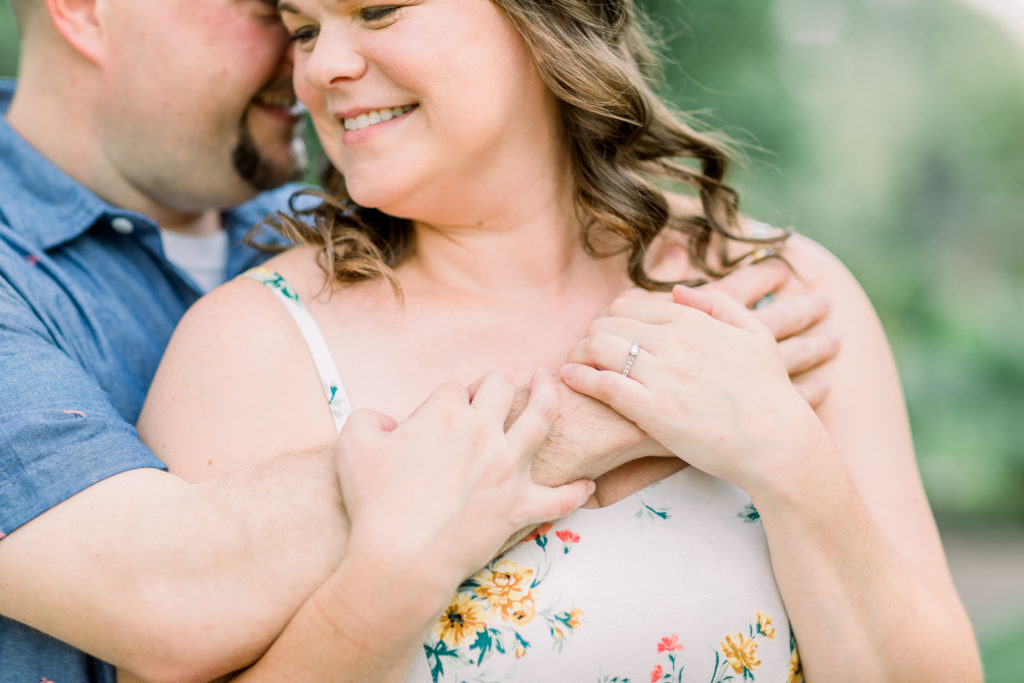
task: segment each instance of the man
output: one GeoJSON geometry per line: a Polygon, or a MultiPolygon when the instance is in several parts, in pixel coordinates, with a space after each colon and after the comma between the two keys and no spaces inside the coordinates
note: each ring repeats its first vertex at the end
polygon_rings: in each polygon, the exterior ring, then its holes
{"type": "MultiPolygon", "coordinates": [[[[206,289],[256,263],[261,256],[238,242],[265,213],[284,208],[290,189],[270,190],[300,173],[303,163],[296,138],[284,34],[272,3],[257,0],[11,0],[23,36],[19,80],[13,99],[7,86],[0,100],[0,252],[0,535],[0,680],[113,681],[112,663],[143,678],[180,681],[209,679],[253,662],[341,561],[339,534],[343,526],[334,451],[282,457],[264,467],[192,487],[171,475],[139,441],[132,427],[165,344],[183,311],[206,289]]],[[[598,455],[582,443],[604,411],[564,391],[562,409],[577,416],[557,425],[563,442],[574,442],[576,457],[590,450],[601,457],[585,462],[551,453],[534,470],[552,484],[592,475],[646,451],[631,426],[620,421],[599,438],[613,447],[598,455]]],[[[796,313],[774,305],[779,337],[822,317],[822,308],[802,301],[796,313]]],[[[814,338],[792,348],[790,367],[803,368],[834,350],[814,338]]],[[[739,287],[748,300],[774,288],[779,275],[759,273],[753,289],[739,287]]],[[[363,624],[352,620],[349,642],[358,644],[363,624]]]]}

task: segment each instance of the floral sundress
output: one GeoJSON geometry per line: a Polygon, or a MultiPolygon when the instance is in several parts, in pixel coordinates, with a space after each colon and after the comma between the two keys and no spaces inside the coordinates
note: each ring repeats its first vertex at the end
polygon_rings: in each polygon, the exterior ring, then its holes
{"type": "MultiPolygon", "coordinates": [[[[460,585],[407,675],[406,683],[710,683],[752,681],[803,683],[799,655],[771,569],[767,543],[758,513],[745,493],[736,486],[689,467],[605,508],[578,510],[566,518],[542,526],[460,585]]],[[[312,317],[283,277],[264,268],[243,274],[271,288],[297,321],[320,373],[325,395],[339,431],[351,409],[332,358],[312,317]]]]}

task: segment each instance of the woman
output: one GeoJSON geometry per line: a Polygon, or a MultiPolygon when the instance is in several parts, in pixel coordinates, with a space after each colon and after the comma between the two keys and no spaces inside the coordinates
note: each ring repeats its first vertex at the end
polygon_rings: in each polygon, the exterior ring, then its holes
{"type": "MultiPolygon", "coordinates": [[[[645,254],[657,233],[671,235],[686,249],[689,281],[717,276],[760,244],[737,227],[735,195],[721,182],[726,159],[717,145],[675,121],[643,80],[652,63],[630,1],[420,0],[382,4],[288,0],[278,5],[295,45],[296,88],[337,171],[325,186],[336,198],[305,214],[317,228],[288,223],[305,244],[270,261],[270,271],[229,284],[195,307],[172,342],[140,421],[140,431],[172,468],[192,478],[222,474],[288,449],[299,450],[333,439],[351,404],[406,416],[439,381],[469,381],[495,367],[521,382],[536,368],[559,370],[568,386],[607,402],[678,457],[640,460],[599,479],[593,508],[541,528],[460,586],[437,620],[413,613],[414,628],[374,611],[380,640],[362,643],[381,680],[397,674],[413,659],[410,680],[660,680],[799,679],[801,667],[812,680],[979,680],[974,638],[950,579],[916,468],[895,370],[874,313],[850,275],[824,251],[797,236],[786,241],[783,254],[803,279],[828,291],[847,353],[828,368],[833,393],[816,416],[792,389],[772,338],[743,308],[698,290],[674,289],[675,303],[653,293],[614,298],[628,284],[658,286],[644,268],[645,254]],[[306,339],[268,287],[287,301],[304,300],[330,353],[317,370],[311,362],[306,339]],[[667,198],[655,181],[693,185],[701,206],[667,198]],[[203,392],[174,400],[197,384],[203,392]],[[696,158],[699,169],[673,159],[696,158]]],[[[385,546],[386,524],[352,488],[353,546],[385,546]]],[[[432,506],[430,493],[449,473],[423,465],[424,493],[409,508],[432,506]]],[[[366,618],[369,598],[332,618],[366,618]]],[[[288,640],[268,653],[284,662],[297,641],[288,640]]],[[[407,576],[416,566],[399,563],[386,576],[407,576]]],[[[318,666],[323,650],[302,664],[318,666]]],[[[536,394],[551,388],[537,377],[536,394]]]]}

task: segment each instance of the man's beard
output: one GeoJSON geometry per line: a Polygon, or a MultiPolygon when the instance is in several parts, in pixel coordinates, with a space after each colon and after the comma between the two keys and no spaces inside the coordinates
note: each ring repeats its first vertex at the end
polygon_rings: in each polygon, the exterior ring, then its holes
{"type": "Polygon", "coordinates": [[[232,162],[236,170],[243,180],[259,191],[269,190],[300,178],[306,170],[307,158],[301,137],[297,133],[292,142],[293,152],[290,165],[276,164],[262,154],[243,120],[239,128],[238,141],[232,153],[232,162]]]}

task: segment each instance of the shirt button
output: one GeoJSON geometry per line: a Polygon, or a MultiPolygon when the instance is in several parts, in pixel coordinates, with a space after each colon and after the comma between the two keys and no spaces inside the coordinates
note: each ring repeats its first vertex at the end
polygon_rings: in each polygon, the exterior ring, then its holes
{"type": "Polygon", "coordinates": [[[123,217],[116,217],[111,220],[111,227],[119,233],[127,235],[133,232],[134,228],[132,221],[123,217]]]}

